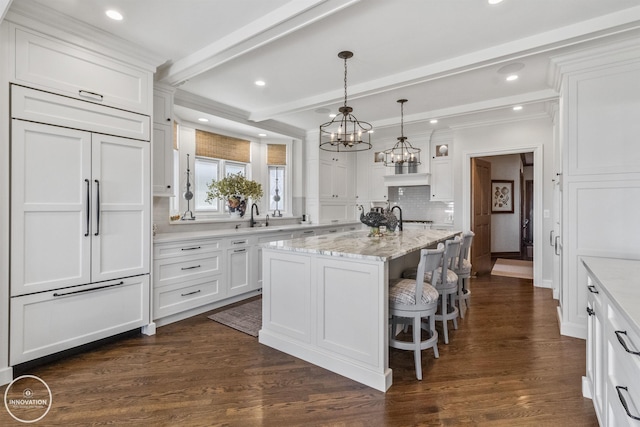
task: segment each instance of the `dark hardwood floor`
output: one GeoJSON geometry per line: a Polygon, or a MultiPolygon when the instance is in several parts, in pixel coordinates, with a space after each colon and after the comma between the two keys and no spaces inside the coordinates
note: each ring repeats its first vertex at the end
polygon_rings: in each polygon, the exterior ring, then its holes
{"type": "MultiPolygon", "coordinates": [[[[531,281],[486,275],[471,280],[472,304],[465,319],[459,320],[459,329],[450,333],[450,345],[439,344],[440,358],[434,359],[432,350],[423,351],[423,382],[415,379],[412,352],[390,349],[390,364],[394,372],[393,385],[387,393],[382,393],[262,345],[254,338],[209,320],[205,314],[160,328],[155,336],[132,336],[90,351],[30,369],[29,373],[45,380],[53,392],[52,409],[37,425],[200,426],[417,426],[598,426],[591,400],[581,397],[581,378],[585,371],[585,341],[560,335],[556,319],[556,304],[549,289],[532,288],[531,281]]],[[[11,419],[3,405],[0,411],[0,426],[23,425],[11,419]]]]}

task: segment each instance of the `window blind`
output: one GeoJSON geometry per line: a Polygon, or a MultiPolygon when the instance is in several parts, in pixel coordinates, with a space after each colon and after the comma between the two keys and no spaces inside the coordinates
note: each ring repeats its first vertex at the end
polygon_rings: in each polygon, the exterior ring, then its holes
{"type": "Polygon", "coordinates": [[[196,130],[196,156],[200,156],[228,160],[246,163],[250,163],[250,143],[249,141],[217,134],[199,130],[196,130]]]}
{"type": "Polygon", "coordinates": [[[286,165],[286,145],[282,144],[267,144],[267,165],[286,165]]]}

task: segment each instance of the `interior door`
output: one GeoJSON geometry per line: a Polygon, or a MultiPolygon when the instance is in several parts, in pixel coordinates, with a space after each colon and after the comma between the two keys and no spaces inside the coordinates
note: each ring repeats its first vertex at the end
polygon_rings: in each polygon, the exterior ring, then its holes
{"type": "Polygon", "coordinates": [[[472,245],[472,263],[473,271],[478,274],[489,273],[492,267],[491,252],[491,163],[477,158],[471,158],[471,228],[475,235],[472,245]]]}
{"type": "Polygon", "coordinates": [[[87,132],[13,119],[11,150],[12,163],[11,176],[11,296],[21,295],[88,283],[90,279],[90,236],[89,207],[91,168],[91,134],[87,132]]]}
{"type": "Polygon", "coordinates": [[[149,142],[92,133],[92,175],[93,201],[92,266],[92,282],[149,273],[150,206],[150,167],[149,142]]]}

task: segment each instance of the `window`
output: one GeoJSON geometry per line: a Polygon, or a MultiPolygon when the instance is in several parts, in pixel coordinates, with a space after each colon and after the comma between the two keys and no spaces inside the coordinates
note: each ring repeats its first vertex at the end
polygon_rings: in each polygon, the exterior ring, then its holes
{"type": "Polygon", "coordinates": [[[214,212],[219,211],[219,203],[213,201],[210,203],[205,202],[207,195],[208,185],[213,179],[218,180],[219,163],[217,160],[206,158],[196,157],[194,164],[194,177],[193,181],[194,187],[192,190],[194,193],[194,209],[197,211],[209,211],[214,212]]]}
{"type": "Polygon", "coordinates": [[[237,163],[225,162],[225,164],[224,168],[225,172],[224,176],[226,176],[234,174],[234,175],[239,173],[246,177],[246,165],[237,163]]]}
{"type": "Polygon", "coordinates": [[[285,212],[287,211],[286,200],[286,181],[285,176],[286,170],[284,166],[269,166],[269,210],[276,212],[276,211],[285,212]]]}
{"type": "Polygon", "coordinates": [[[288,211],[287,200],[288,200],[287,171],[286,161],[287,153],[287,146],[284,144],[267,144],[267,160],[269,180],[269,184],[267,193],[269,198],[269,210],[273,211],[274,215],[288,211]]]}

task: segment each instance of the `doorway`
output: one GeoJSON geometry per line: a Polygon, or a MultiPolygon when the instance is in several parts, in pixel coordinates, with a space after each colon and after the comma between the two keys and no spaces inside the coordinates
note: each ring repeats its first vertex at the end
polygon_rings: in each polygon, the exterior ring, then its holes
{"type": "MultiPolygon", "coordinates": [[[[526,147],[526,148],[488,152],[466,153],[463,174],[463,224],[476,233],[472,250],[472,258],[476,254],[482,256],[485,251],[481,249],[491,247],[492,262],[496,256],[534,261],[534,285],[542,275],[542,266],[540,261],[542,248],[534,246],[535,241],[541,241],[541,234],[542,215],[541,208],[542,182],[541,147],[526,147]],[[505,157],[520,159],[509,175],[502,166],[491,168],[492,179],[515,179],[514,192],[517,192],[518,201],[514,201],[515,211],[511,214],[492,214],[491,217],[501,218],[490,220],[490,233],[480,233],[481,237],[486,235],[485,242],[474,229],[478,218],[477,206],[482,197],[476,194],[474,180],[478,173],[476,166],[478,159],[491,162],[505,157]]],[[[485,263],[480,262],[478,274],[488,270],[485,263]]]]}

